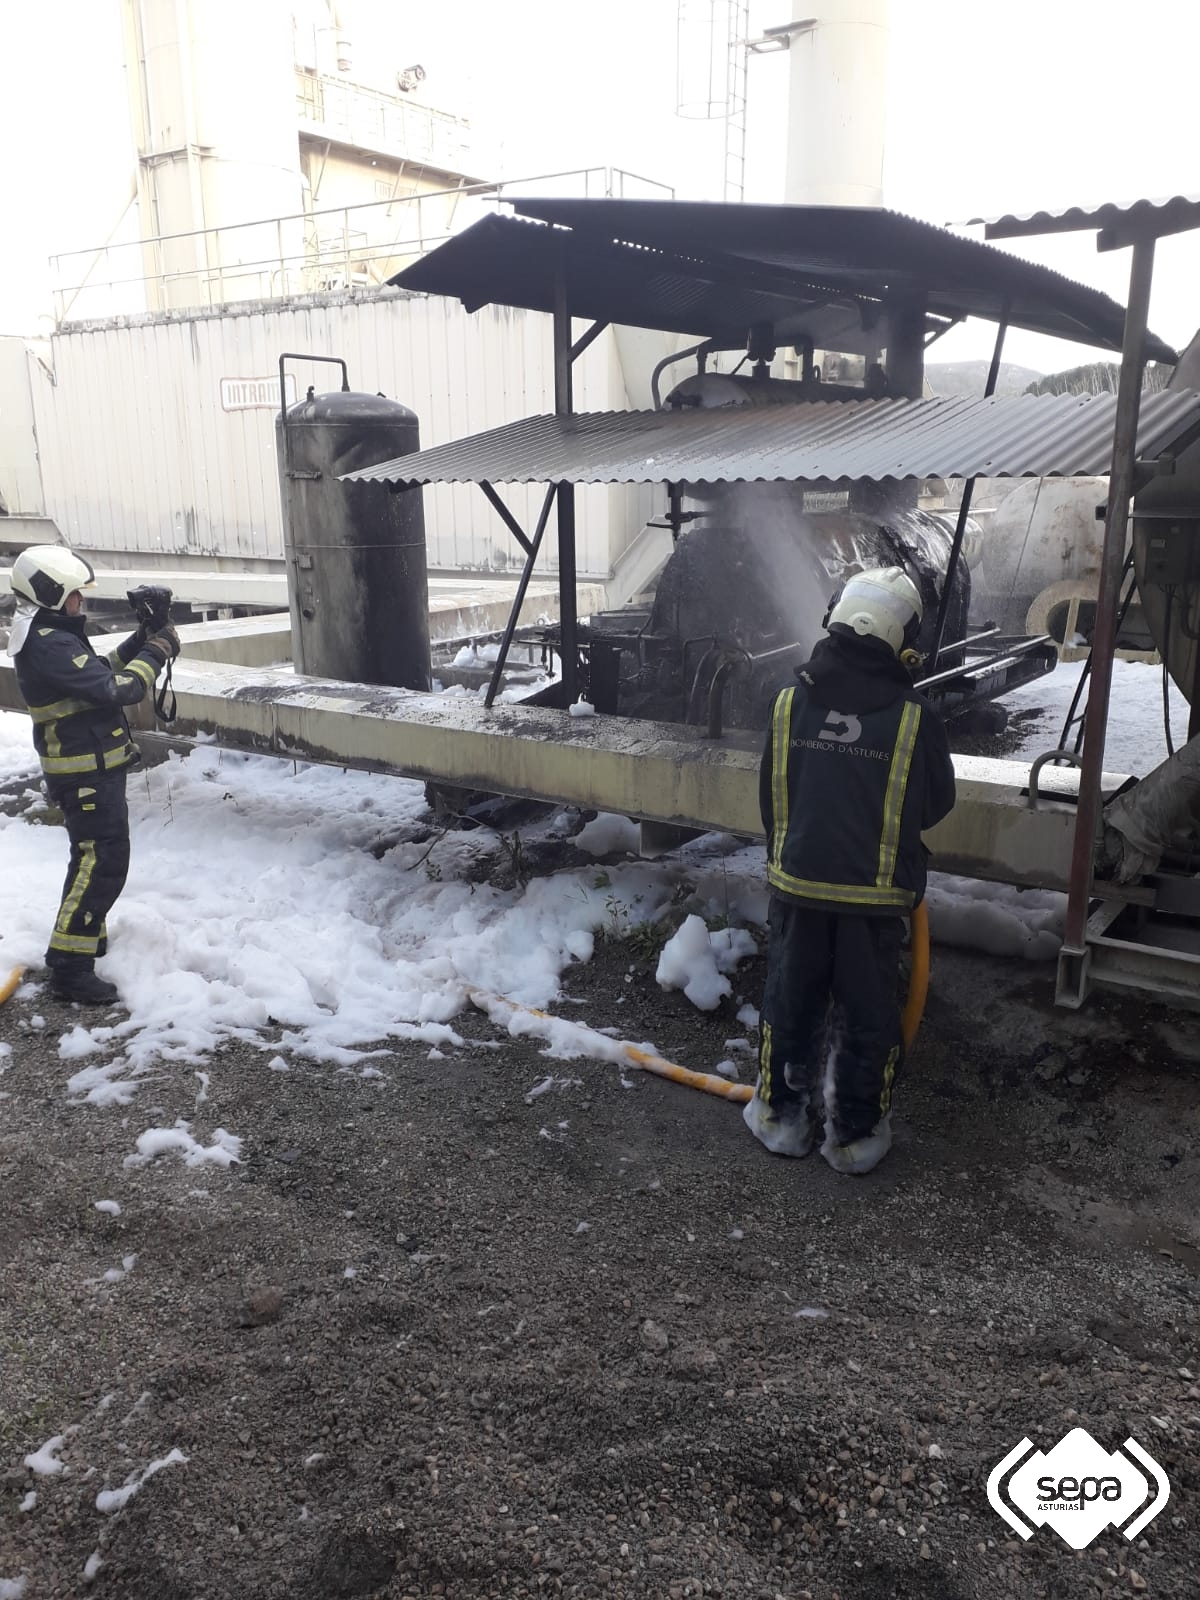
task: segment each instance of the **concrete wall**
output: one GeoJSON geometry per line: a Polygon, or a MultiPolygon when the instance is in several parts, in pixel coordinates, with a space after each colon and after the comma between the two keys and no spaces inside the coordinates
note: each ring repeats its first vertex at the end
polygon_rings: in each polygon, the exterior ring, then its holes
{"type": "MultiPolygon", "coordinates": [[[[468,316],[456,301],[386,292],[340,293],[66,326],[51,338],[49,365],[28,364],[46,510],[68,541],[100,556],[145,557],[165,564],[189,557],[240,566],[283,559],[274,438],[276,386],[264,382],[256,405],[244,410],[245,380],[274,378],[281,351],[345,356],[353,387],[397,398],[419,413],[424,445],[438,444],[553,408],[552,351],[548,316],[492,306],[468,316]]],[[[451,569],[504,569],[518,564],[519,549],[476,487],[464,484],[424,491],[431,566],[451,569]]],[[[651,490],[586,488],[578,493],[580,574],[604,576],[656,506],[651,490]]],[[[576,409],[602,410],[631,404],[612,331],[592,344],[576,371],[576,409]]],[[[501,489],[523,526],[533,526],[544,490],[535,484],[501,489]]],[[[298,394],[312,382],[320,389],[337,386],[336,368],[297,363],[298,394]]],[[[555,566],[551,547],[543,565],[555,566]]]]}

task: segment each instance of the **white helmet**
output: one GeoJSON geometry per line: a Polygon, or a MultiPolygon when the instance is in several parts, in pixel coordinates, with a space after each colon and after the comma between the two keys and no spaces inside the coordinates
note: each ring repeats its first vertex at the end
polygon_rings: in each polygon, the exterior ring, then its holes
{"type": "Polygon", "coordinates": [[[69,594],[95,583],[93,568],[84,560],[65,547],[56,545],[42,545],[27,548],[15,558],[11,571],[11,586],[13,591],[40,606],[52,610],[61,610],[69,594]]]}
{"type": "Polygon", "coordinates": [[[861,636],[871,636],[882,640],[898,657],[904,647],[913,645],[922,617],[922,602],[917,586],[899,566],[865,571],[850,578],[836,598],[825,623],[827,629],[840,625],[861,636]]]}

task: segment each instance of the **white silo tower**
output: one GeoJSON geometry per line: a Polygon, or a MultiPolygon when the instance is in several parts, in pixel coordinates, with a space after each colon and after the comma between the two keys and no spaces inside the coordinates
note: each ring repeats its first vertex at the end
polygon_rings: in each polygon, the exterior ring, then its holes
{"type": "Polygon", "coordinates": [[[788,124],[784,198],[787,202],[820,205],[877,206],[882,204],[887,87],[889,0],[795,0],[790,36],[788,124]]]}
{"type": "Polygon", "coordinates": [[[148,306],[157,309],[254,297],[285,289],[289,257],[295,269],[302,247],[302,225],[276,220],[297,216],[303,208],[291,11],[285,0],[123,0],[127,81],[138,160],[138,198],[142,239],[147,241],[144,251],[148,306]]]}

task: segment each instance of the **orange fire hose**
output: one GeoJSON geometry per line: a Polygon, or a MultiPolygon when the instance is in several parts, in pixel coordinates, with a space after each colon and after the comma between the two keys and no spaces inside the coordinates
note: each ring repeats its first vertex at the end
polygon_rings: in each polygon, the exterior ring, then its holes
{"type": "Polygon", "coordinates": [[[911,961],[908,994],[902,1018],[902,1034],[906,1051],[911,1050],[922,1020],[927,996],[930,973],[930,942],[927,903],[923,900],[913,908],[910,918],[911,961]]]}
{"type": "MultiPolygon", "coordinates": [[[[699,1072],[666,1060],[627,1041],[613,1041],[606,1035],[599,1035],[605,1043],[597,1051],[602,1060],[615,1051],[619,1059],[634,1067],[683,1085],[739,1103],[747,1103],[753,1096],[753,1085],[731,1082],[717,1074],[699,1072]]],[[[922,1019],[927,993],[930,969],[928,914],[923,900],[911,913],[911,964],[908,994],[902,1018],[902,1032],[906,1050],[911,1049],[922,1019]]],[[[467,992],[473,1004],[490,1014],[495,1010],[529,1015],[551,1021],[556,1020],[548,1013],[468,985],[467,992]]]]}
{"type": "Polygon", "coordinates": [[[18,965],[12,969],[8,977],[0,986],[0,1005],[4,1004],[12,995],[21,983],[25,970],[23,966],[18,965]]]}

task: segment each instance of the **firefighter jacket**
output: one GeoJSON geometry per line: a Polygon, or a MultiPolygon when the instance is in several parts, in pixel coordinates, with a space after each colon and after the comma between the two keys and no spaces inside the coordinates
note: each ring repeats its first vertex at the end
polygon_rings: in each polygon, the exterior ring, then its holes
{"type": "Polygon", "coordinates": [[[109,771],[127,766],[140,758],[121,707],[140,701],[153,686],[161,666],[157,654],[143,650],[141,637],[135,632],[106,657],[99,656],[86,636],[86,618],[39,608],[14,658],[18,686],[33,721],[34,744],[47,777],[109,771]]]}
{"type": "Polygon", "coordinates": [[[797,683],[781,690],[773,700],[760,777],[760,804],[768,845],[768,880],[773,894],[812,908],[877,915],[903,915],[924,896],[927,854],[920,835],[950,812],[955,798],[954,776],[945,727],[932,707],[914,690],[906,672],[885,645],[837,631],[819,644],[811,661],[796,669],[797,683]]]}

